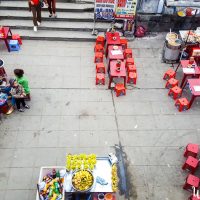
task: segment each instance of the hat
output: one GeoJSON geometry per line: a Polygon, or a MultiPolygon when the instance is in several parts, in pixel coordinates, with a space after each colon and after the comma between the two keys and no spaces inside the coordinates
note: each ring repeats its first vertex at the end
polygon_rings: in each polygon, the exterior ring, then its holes
{"type": "Polygon", "coordinates": [[[15,80],[16,79],[11,78],[9,81],[9,84],[12,86],[14,84],[15,80]]]}

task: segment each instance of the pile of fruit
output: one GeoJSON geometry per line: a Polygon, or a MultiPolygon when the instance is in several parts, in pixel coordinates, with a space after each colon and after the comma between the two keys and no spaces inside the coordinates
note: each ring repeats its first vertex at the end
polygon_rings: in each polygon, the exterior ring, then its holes
{"type": "Polygon", "coordinates": [[[117,192],[118,188],[118,180],[117,169],[117,165],[115,164],[113,164],[112,169],[112,173],[111,171],[112,175],[112,188],[113,192],[117,192]]]}
{"type": "Polygon", "coordinates": [[[96,155],[94,154],[87,155],[85,154],[74,155],[68,154],[66,157],[66,168],[68,171],[75,170],[80,170],[84,169],[85,170],[90,169],[88,170],[93,170],[95,166],[97,161],[96,160],[96,155]]]}
{"type": "Polygon", "coordinates": [[[84,191],[89,190],[92,186],[94,182],[94,180],[93,176],[90,171],[85,170],[81,170],[77,172],[73,175],[72,180],[72,184],[76,190],[80,191],[84,191]]]}

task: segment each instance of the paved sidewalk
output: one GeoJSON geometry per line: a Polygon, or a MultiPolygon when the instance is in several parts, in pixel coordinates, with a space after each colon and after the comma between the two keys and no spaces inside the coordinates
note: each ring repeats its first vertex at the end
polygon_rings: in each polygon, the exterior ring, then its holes
{"type": "MultiPolygon", "coordinates": [[[[1,57],[5,62],[6,71],[11,77],[14,68],[23,68],[30,81],[32,99],[30,103],[31,109],[23,113],[16,112],[9,116],[5,116],[0,123],[0,200],[35,200],[37,183],[40,166],[65,165],[65,153],[70,153],[94,152],[100,156],[115,151],[114,146],[122,144],[128,173],[128,179],[130,186],[130,199],[136,200],[175,200],[187,199],[190,193],[183,191],[182,186],[187,173],[180,170],[184,160],[182,155],[185,145],[190,142],[200,143],[200,108],[198,99],[189,111],[180,113],[175,108],[173,100],[167,96],[167,90],[163,88],[165,83],[162,79],[163,73],[170,66],[160,62],[164,35],[159,35],[151,38],[138,39],[130,43],[134,53],[138,72],[138,81],[136,89],[128,85],[127,96],[117,98],[106,86],[95,86],[95,66],[93,62],[93,43],[32,41],[23,41],[22,51],[8,53],[1,41],[0,46],[1,57]]],[[[181,72],[177,72],[180,78],[181,72]]],[[[123,195],[118,199],[124,199],[123,195]]]]}

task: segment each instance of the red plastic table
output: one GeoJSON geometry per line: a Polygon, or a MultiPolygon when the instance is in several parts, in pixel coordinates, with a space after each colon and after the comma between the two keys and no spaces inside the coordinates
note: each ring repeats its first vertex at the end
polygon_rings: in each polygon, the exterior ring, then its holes
{"type": "Polygon", "coordinates": [[[121,44],[120,41],[120,36],[118,32],[113,33],[109,32],[107,32],[106,35],[106,55],[107,57],[108,50],[108,46],[111,45],[120,45],[121,44]],[[114,40],[113,37],[117,38],[114,40]]]}
{"type": "Polygon", "coordinates": [[[197,91],[196,86],[200,88],[200,79],[188,79],[188,82],[190,90],[192,94],[191,100],[190,101],[189,106],[190,108],[193,103],[196,97],[200,97],[200,90],[197,91]]]}
{"type": "Polygon", "coordinates": [[[195,61],[194,63],[196,67],[194,68],[188,68],[189,60],[182,60],[181,59],[180,64],[182,68],[183,74],[183,78],[180,85],[181,89],[184,85],[185,81],[188,76],[190,76],[194,77],[194,76],[198,78],[199,76],[200,78],[200,67],[197,66],[195,61]]]}
{"type": "Polygon", "coordinates": [[[111,88],[111,84],[113,80],[113,78],[118,78],[116,77],[123,78],[124,80],[124,85],[126,88],[126,72],[125,63],[123,62],[121,62],[121,67],[120,65],[121,70],[119,71],[120,72],[116,71],[116,66],[117,62],[116,60],[112,60],[110,63],[110,78],[108,87],[109,89],[111,88]]]}
{"type": "Polygon", "coordinates": [[[110,45],[108,48],[108,56],[107,60],[108,66],[108,73],[110,70],[110,61],[113,60],[120,60],[124,61],[124,58],[122,46],[118,46],[118,49],[116,49],[112,48],[116,45],[110,45]],[[115,52],[119,52],[117,53],[122,52],[119,54],[115,54],[115,52]]]}
{"type": "Polygon", "coordinates": [[[12,33],[10,28],[8,27],[3,27],[4,31],[5,32],[0,32],[0,40],[4,40],[4,41],[9,52],[10,52],[9,43],[8,45],[8,41],[9,33],[12,38],[12,33]]]}

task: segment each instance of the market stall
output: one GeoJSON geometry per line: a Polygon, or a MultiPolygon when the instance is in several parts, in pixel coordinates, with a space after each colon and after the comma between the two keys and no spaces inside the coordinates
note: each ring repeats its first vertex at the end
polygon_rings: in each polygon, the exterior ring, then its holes
{"type": "Polygon", "coordinates": [[[66,166],[60,167],[56,166],[52,167],[42,167],[40,173],[39,180],[37,186],[38,190],[36,200],[49,200],[82,199],[115,200],[115,193],[118,188],[117,163],[116,165],[117,159],[114,155],[105,157],[98,157],[94,154],[87,155],[85,154],[74,155],[68,154],[66,157],[66,166]]]}

